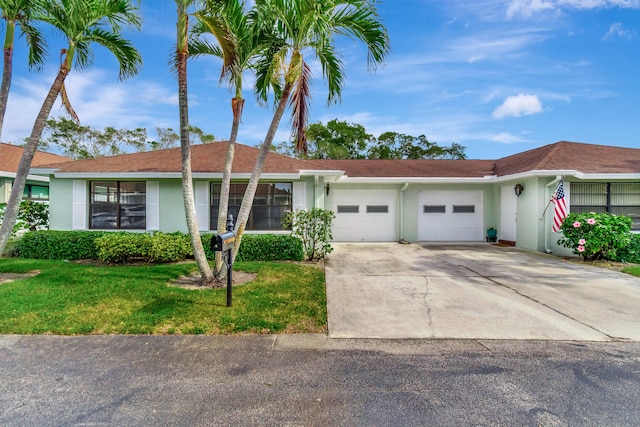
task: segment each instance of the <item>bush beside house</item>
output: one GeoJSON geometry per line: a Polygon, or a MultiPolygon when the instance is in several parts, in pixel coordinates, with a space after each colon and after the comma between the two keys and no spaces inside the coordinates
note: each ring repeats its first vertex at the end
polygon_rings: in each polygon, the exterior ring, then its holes
{"type": "MultiPolygon", "coordinates": [[[[181,233],[153,233],[86,231],[47,231],[30,232],[24,235],[13,251],[15,255],[25,258],[71,260],[86,259],[99,260],[113,264],[140,261],[154,263],[175,262],[184,260],[192,256],[192,252],[188,235],[181,233]]],[[[237,261],[280,261],[285,260],[300,261],[305,258],[301,241],[290,235],[281,235],[266,234],[262,235],[245,235],[237,261]]],[[[213,234],[203,234],[202,239],[208,259],[213,260],[215,255],[210,249],[210,242],[213,234]]]]}

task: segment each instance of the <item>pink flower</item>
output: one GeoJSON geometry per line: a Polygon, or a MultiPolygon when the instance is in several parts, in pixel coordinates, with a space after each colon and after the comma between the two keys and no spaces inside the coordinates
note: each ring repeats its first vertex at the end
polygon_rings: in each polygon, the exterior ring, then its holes
{"type": "Polygon", "coordinates": [[[573,223],[573,227],[575,228],[579,228],[581,225],[581,223],[577,221],[573,223]]]}
{"type": "Polygon", "coordinates": [[[582,252],[581,253],[585,251],[585,247],[581,245],[580,244],[577,248],[578,252],[582,252]]]}
{"type": "Polygon", "coordinates": [[[593,225],[596,223],[596,220],[592,218],[589,218],[587,221],[588,224],[593,225]]]}
{"type": "Polygon", "coordinates": [[[584,245],[586,244],[586,240],[585,239],[581,239],[578,241],[579,245],[584,245]]]}

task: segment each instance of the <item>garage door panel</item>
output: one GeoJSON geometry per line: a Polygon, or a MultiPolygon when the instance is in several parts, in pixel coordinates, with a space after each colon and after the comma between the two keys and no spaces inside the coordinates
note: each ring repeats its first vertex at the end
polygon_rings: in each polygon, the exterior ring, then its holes
{"type": "Polygon", "coordinates": [[[475,190],[463,191],[452,191],[431,190],[420,192],[419,201],[420,210],[418,222],[418,239],[422,241],[479,241],[484,240],[483,199],[482,191],[475,190]]]}
{"type": "Polygon", "coordinates": [[[396,204],[397,192],[393,190],[372,191],[368,190],[332,190],[332,209],[336,214],[333,224],[333,233],[334,241],[397,241],[396,220],[396,204]]]}

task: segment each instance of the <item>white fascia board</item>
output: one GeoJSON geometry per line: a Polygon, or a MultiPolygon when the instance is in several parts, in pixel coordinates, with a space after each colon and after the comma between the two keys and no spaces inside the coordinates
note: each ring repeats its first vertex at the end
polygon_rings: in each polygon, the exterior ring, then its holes
{"type": "Polygon", "coordinates": [[[636,180],[640,180],[640,173],[586,173],[582,174],[579,178],[587,180],[591,179],[598,180],[629,180],[631,179],[636,180]]]}
{"type": "Polygon", "coordinates": [[[345,172],[346,171],[338,170],[300,170],[300,175],[303,176],[335,176],[337,177],[344,176],[345,172]]]}
{"type": "Polygon", "coordinates": [[[514,174],[506,175],[498,177],[494,180],[497,182],[501,182],[536,177],[545,177],[568,176],[581,177],[581,173],[575,170],[533,170],[514,174]]]}
{"type": "MultiPolygon", "coordinates": [[[[29,174],[28,176],[27,174],[27,180],[34,181],[45,182],[49,182],[49,177],[45,176],[29,174]]],[[[10,172],[6,172],[2,171],[4,172],[0,172],[0,177],[15,179],[16,175],[16,173],[10,172]]]]}
{"type": "Polygon", "coordinates": [[[466,177],[455,177],[451,178],[439,177],[430,178],[424,177],[390,177],[386,178],[380,177],[352,177],[344,176],[335,182],[341,184],[402,184],[406,183],[413,184],[437,184],[448,183],[452,184],[467,183],[482,184],[496,181],[493,177],[470,178],[466,177]]]}

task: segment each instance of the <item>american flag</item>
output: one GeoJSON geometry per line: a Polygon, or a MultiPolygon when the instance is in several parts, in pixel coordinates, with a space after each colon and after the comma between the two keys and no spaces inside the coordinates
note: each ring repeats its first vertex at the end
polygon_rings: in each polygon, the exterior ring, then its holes
{"type": "Polygon", "coordinates": [[[567,206],[564,192],[563,179],[561,179],[558,184],[557,188],[551,199],[555,206],[553,222],[552,231],[554,232],[558,232],[564,219],[567,215],[567,206]]]}

